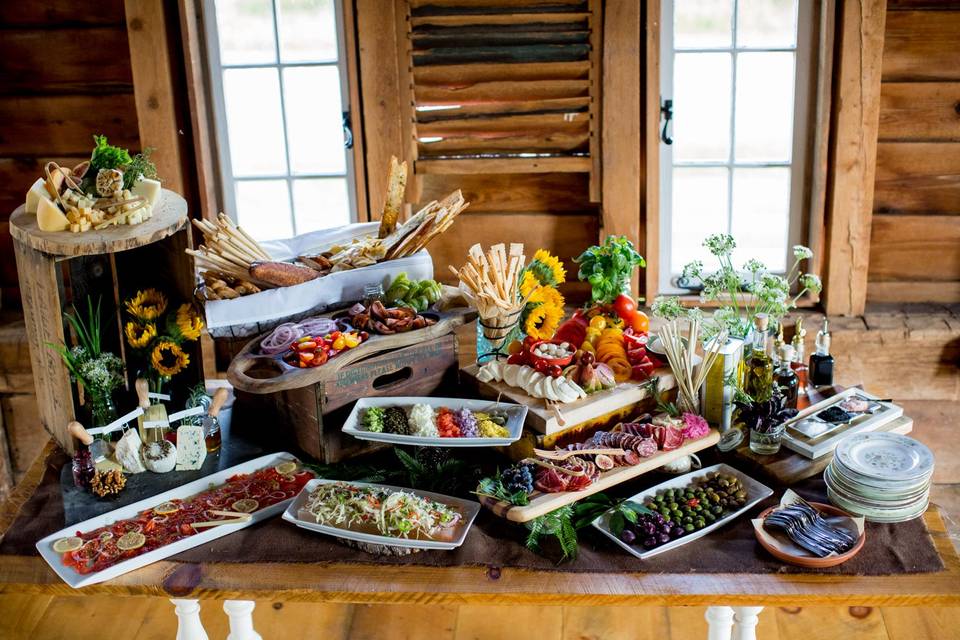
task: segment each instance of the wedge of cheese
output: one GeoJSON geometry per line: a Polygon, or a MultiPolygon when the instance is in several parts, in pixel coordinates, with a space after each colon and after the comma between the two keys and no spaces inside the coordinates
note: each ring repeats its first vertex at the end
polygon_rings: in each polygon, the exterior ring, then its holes
{"type": "Polygon", "coordinates": [[[151,207],[156,207],[161,198],[161,185],[160,181],[147,178],[141,178],[132,186],[131,193],[135,196],[142,196],[147,200],[151,207]]]}
{"type": "Polygon", "coordinates": [[[206,446],[202,427],[194,425],[182,425],[177,430],[177,455],[176,470],[197,470],[201,468],[206,456],[206,446]]]}
{"type": "Polygon", "coordinates": [[[63,231],[69,228],[70,222],[57,205],[57,204],[47,198],[40,198],[37,210],[37,219],[38,225],[41,231],[63,231]]]}
{"type": "Polygon", "coordinates": [[[36,182],[30,188],[26,195],[25,204],[25,209],[27,213],[36,214],[37,212],[40,200],[50,200],[45,187],[45,182],[43,178],[38,178],[36,182]]]}
{"type": "Polygon", "coordinates": [[[135,474],[146,471],[141,455],[142,442],[136,429],[128,429],[117,443],[114,452],[115,457],[122,466],[124,471],[135,474]]]}

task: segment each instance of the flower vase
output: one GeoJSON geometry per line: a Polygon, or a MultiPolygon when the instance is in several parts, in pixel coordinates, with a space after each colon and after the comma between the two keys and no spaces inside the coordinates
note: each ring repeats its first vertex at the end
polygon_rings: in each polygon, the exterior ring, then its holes
{"type": "Polygon", "coordinates": [[[118,419],[118,413],[112,397],[112,392],[106,392],[94,393],[87,389],[89,397],[90,425],[95,428],[105,426],[118,419]]]}

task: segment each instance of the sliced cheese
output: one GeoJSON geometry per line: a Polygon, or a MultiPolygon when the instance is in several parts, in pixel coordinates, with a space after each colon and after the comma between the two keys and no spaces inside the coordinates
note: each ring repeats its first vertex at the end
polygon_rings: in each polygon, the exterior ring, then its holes
{"type": "Polygon", "coordinates": [[[135,196],[142,196],[147,200],[151,207],[155,207],[160,200],[162,191],[160,181],[142,177],[132,186],[131,193],[135,196]]]}
{"type": "Polygon", "coordinates": [[[520,377],[524,368],[519,365],[511,365],[509,364],[504,367],[503,374],[503,381],[510,386],[521,386],[519,382],[520,377]]]}
{"type": "Polygon", "coordinates": [[[26,195],[25,204],[25,209],[27,213],[36,214],[39,206],[40,200],[50,200],[45,186],[45,182],[43,178],[38,178],[36,182],[31,186],[26,195]]]}
{"type": "Polygon", "coordinates": [[[37,221],[40,230],[49,232],[66,230],[70,227],[70,222],[64,214],[54,202],[46,198],[39,199],[37,211],[37,221]]]}
{"type": "Polygon", "coordinates": [[[176,470],[197,470],[201,468],[206,456],[206,446],[202,427],[194,425],[182,425],[177,430],[177,455],[176,470]]]}

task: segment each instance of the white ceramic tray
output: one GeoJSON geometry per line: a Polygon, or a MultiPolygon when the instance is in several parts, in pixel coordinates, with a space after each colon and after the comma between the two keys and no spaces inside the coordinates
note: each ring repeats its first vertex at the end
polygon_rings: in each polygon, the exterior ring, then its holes
{"type": "Polygon", "coordinates": [[[324,479],[315,479],[308,482],[283,513],[283,519],[296,525],[301,528],[353,541],[395,547],[429,550],[452,550],[462,545],[471,526],[480,509],[480,503],[441,494],[388,485],[324,479]],[[457,508],[463,516],[459,537],[451,541],[439,541],[416,539],[408,539],[358,532],[330,525],[319,524],[315,521],[301,519],[298,515],[299,510],[305,505],[308,495],[317,487],[324,484],[333,484],[338,482],[360,487],[372,487],[395,491],[403,491],[457,508]]]}
{"type": "Polygon", "coordinates": [[[733,475],[740,479],[748,495],[748,501],[744,506],[703,528],[648,550],[635,546],[628,545],[610,530],[609,521],[612,511],[607,511],[596,519],[592,525],[632,555],[642,560],[684,545],[697,539],[724,525],[743,514],[767,497],[773,494],[773,490],[730,466],[721,463],[682,475],[645,490],[632,496],[626,500],[644,504],[647,498],[651,498],[660,492],[669,489],[686,487],[695,479],[712,472],[717,472],[733,475]]]}
{"type": "Polygon", "coordinates": [[[343,425],[342,431],[358,439],[383,442],[392,444],[451,448],[468,447],[506,446],[518,440],[521,435],[528,408],[524,405],[486,400],[474,400],[455,398],[417,397],[398,397],[360,398],[343,425]],[[364,429],[361,420],[364,410],[370,407],[397,406],[406,409],[415,404],[427,404],[435,408],[446,407],[453,409],[465,408],[474,411],[487,411],[496,409],[507,413],[507,426],[510,435],[504,438],[466,437],[427,437],[371,432],[364,429]]]}
{"type": "Polygon", "coordinates": [[[113,565],[98,572],[83,575],[62,563],[62,554],[53,551],[52,546],[55,541],[61,538],[75,535],[77,531],[90,531],[136,515],[165,501],[176,499],[185,499],[208,490],[211,485],[222,485],[233,475],[250,473],[288,461],[300,462],[294,455],[284,452],[278,452],[254,459],[104,514],[66,527],[39,540],[35,545],[41,556],[62,579],[73,588],[79,588],[108,580],[206,543],[271,517],[281,512],[292,499],[282,501],[253,513],[250,521],[241,524],[210,527],[196,534],[113,565]]]}

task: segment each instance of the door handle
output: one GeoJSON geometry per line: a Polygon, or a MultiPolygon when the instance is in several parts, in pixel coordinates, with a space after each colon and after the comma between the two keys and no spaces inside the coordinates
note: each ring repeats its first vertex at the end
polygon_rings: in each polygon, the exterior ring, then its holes
{"type": "Polygon", "coordinates": [[[663,125],[660,138],[663,143],[668,145],[672,145],[673,139],[668,133],[668,128],[673,117],[673,99],[665,99],[660,108],[661,115],[663,118],[663,125]]]}

